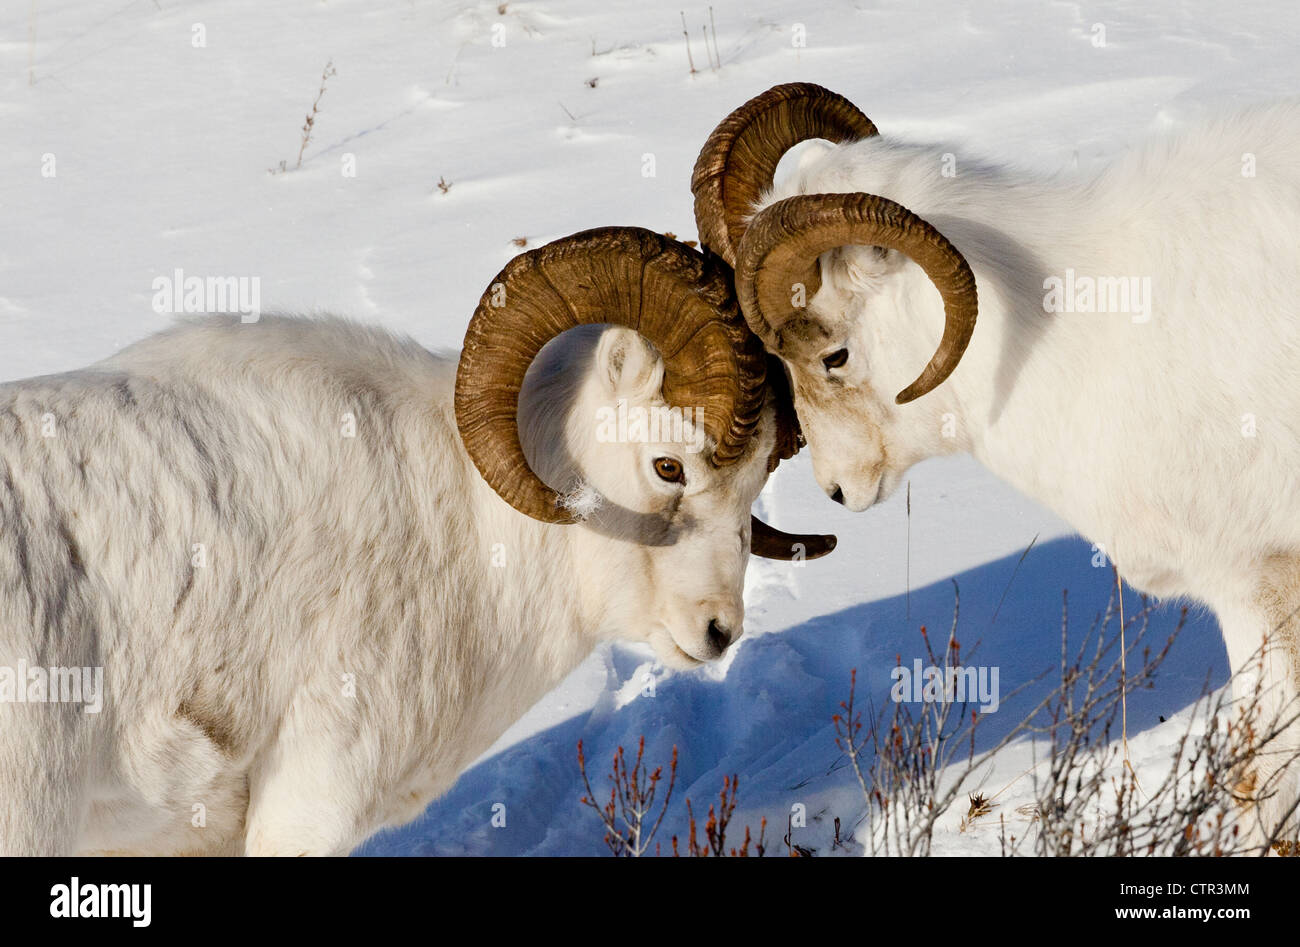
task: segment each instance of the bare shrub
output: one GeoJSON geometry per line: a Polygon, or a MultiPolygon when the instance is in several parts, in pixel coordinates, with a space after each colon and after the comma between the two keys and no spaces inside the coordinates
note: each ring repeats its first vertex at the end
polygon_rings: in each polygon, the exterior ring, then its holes
{"type": "MultiPolygon", "coordinates": [[[[949,809],[974,771],[1019,734],[1016,730],[1006,735],[988,753],[976,754],[975,739],[981,717],[968,700],[945,700],[921,704],[918,710],[906,702],[895,702],[887,715],[868,705],[865,725],[856,700],[856,668],[851,673],[849,696],[833,719],[837,746],[847,755],[867,804],[865,849],[871,854],[916,856],[930,854],[935,823],[949,809]]],[[[961,645],[957,638],[960,600],[959,588],[954,580],[953,622],[940,654],[936,654],[925,626],[920,631],[931,666],[937,668],[947,682],[950,671],[961,665],[961,645]]]]}
{"type": "Polygon", "coordinates": [[[659,808],[657,819],[653,817],[655,800],[663,773],[662,765],[648,774],[643,760],[645,741],[643,735],[639,740],[636,757],[632,765],[628,765],[623,747],[619,746],[613,758],[609,799],[603,806],[598,804],[587,775],[582,741],[578,741],[578,761],[586,792],[579,802],[597,812],[605,828],[604,842],[615,856],[639,857],[646,853],[666,813],[676,779],[678,755],[676,744],[673,749],[666,792],[659,808]]]}
{"type": "MultiPolygon", "coordinates": [[[[1048,745],[1050,756],[1031,768],[1036,803],[1019,811],[1030,820],[1030,830],[1019,838],[1009,830],[1005,814],[999,814],[1003,855],[1221,855],[1295,851],[1282,832],[1299,799],[1272,825],[1259,825],[1259,806],[1242,803],[1263,801],[1278,791],[1282,775],[1300,753],[1283,747],[1282,735],[1300,719],[1300,704],[1269,713],[1259,686],[1234,703],[1230,685],[1213,694],[1204,689],[1175,748],[1168,773],[1156,787],[1142,787],[1126,756],[1123,723],[1127,695],[1150,687],[1187,619],[1184,608],[1164,642],[1151,646],[1154,605],[1144,597],[1136,615],[1121,620],[1118,593],[1095,619],[1073,657],[1068,652],[1068,595],[1062,597],[1060,683],[987,751],[975,752],[980,716],[962,702],[898,703],[885,715],[868,706],[866,722],[856,702],[856,671],[851,675],[849,696],[834,719],[838,746],[847,754],[866,802],[866,849],[870,854],[929,855],[935,826],[982,769],[1011,742],[1031,737],[1048,745]],[[1257,761],[1281,753],[1284,759],[1269,759],[1272,775],[1245,800],[1233,789],[1257,761]],[[1120,620],[1125,634],[1107,633],[1120,620]]],[[[943,654],[937,656],[923,627],[922,634],[931,663],[944,671],[959,664],[958,599],[943,654]]],[[[959,826],[962,832],[994,810],[995,799],[975,790],[959,826]]]]}
{"type": "MultiPolygon", "coordinates": [[[[1079,661],[1062,671],[1078,688],[1061,687],[1050,701],[1050,723],[1042,729],[1050,736],[1051,757],[1045,775],[1035,780],[1036,804],[1032,853],[1038,855],[1162,856],[1263,854],[1270,848],[1287,851],[1284,828],[1299,799],[1268,826],[1258,805],[1280,791],[1284,773],[1296,763],[1297,750],[1285,748],[1284,734],[1300,717],[1297,704],[1271,711],[1258,678],[1246,671],[1214,694],[1204,689],[1173,749],[1167,773],[1157,786],[1142,787],[1132,766],[1120,759],[1121,745],[1111,740],[1118,703],[1114,685],[1096,672],[1096,658],[1080,674],[1079,661]],[[1263,757],[1284,754],[1277,770],[1247,796],[1239,791],[1243,779],[1263,757]],[[1242,680],[1254,682],[1243,696],[1234,700],[1232,691],[1242,680]],[[1102,721],[1102,741],[1088,737],[1102,721]]],[[[1003,853],[1017,855],[1024,846],[1002,824],[1003,853]]]]}
{"type": "MultiPolygon", "coordinates": [[[[745,827],[744,839],[739,849],[733,846],[729,850],[726,841],[726,834],[738,801],[738,774],[725,777],[716,810],[714,804],[710,803],[704,830],[704,841],[700,841],[695,817],[689,797],[686,801],[689,824],[687,855],[697,857],[716,856],[748,857],[753,843],[755,857],[763,857],[766,851],[765,840],[767,819],[762,817],[758,839],[753,840],[749,826],[745,827]]],[[[672,837],[672,849],[674,856],[680,855],[677,835],[672,837]]]]}
{"type": "MultiPolygon", "coordinates": [[[[649,773],[644,760],[645,739],[641,736],[635,760],[629,765],[622,745],[616,750],[608,778],[611,784],[608,800],[602,804],[598,803],[587,774],[583,742],[578,741],[578,762],[586,792],[579,801],[598,815],[605,830],[603,841],[615,856],[639,857],[647,853],[667,812],[677,775],[678,751],[674,744],[665,795],[656,812],[655,801],[663,773],[662,765],[649,773]]],[[[684,801],[688,819],[688,835],[684,853],[675,834],[670,841],[673,856],[714,857],[748,857],[752,852],[757,857],[764,857],[766,850],[766,817],[761,820],[759,833],[755,840],[749,826],[745,827],[744,839],[739,847],[727,845],[727,833],[738,802],[739,776],[725,776],[717,804],[711,803],[701,832],[689,798],[684,801]]],[[[658,843],[654,843],[654,854],[661,854],[658,843]]]]}
{"type": "Polygon", "coordinates": [[[310,140],[319,109],[319,104],[325,91],[327,79],[337,74],[330,59],[326,65],[322,73],[320,85],[317,96],[313,103],[311,112],[306,115],[296,168],[301,168],[303,154],[310,140]]]}

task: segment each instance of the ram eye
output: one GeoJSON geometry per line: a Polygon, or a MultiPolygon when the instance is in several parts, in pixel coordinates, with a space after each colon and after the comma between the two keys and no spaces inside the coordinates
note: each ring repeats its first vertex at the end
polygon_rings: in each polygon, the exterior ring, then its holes
{"type": "Polygon", "coordinates": [[[848,360],[849,354],[846,348],[842,348],[823,358],[823,364],[828,370],[843,367],[848,360]]]}
{"type": "Polygon", "coordinates": [[[683,466],[680,461],[667,457],[659,457],[654,462],[654,468],[657,475],[666,482],[684,483],[685,479],[683,466]]]}

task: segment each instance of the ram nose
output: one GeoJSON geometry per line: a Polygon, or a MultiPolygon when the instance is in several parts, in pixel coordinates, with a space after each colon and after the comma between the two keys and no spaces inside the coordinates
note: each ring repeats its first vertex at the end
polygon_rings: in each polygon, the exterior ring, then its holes
{"type": "Polygon", "coordinates": [[[711,652],[708,658],[716,659],[722,656],[733,641],[739,635],[734,635],[730,628],[715,618],[709,621],[706,633],[706,638],[711,652]]]}
{"type": "Polygon", "coordinates": [[[823,490],[830,499],[853,512],[860,512],[869,508],[881,500],[884,484],[883,478],[878,475],[869,479],[862,480],[852,477],[845,479],[839,477],[823,484],[823,490]]]}

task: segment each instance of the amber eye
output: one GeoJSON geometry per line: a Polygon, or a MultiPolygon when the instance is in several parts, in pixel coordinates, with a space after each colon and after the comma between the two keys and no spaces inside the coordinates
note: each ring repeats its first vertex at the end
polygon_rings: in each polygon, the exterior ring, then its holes
{"type": "Polygon", "coordinates": [[[667,457],[659,457],[654,462],[654,468],[657,475],[662,479],[669,482],[684,483],[684,469],[680,461],[667,457]]]}
{"type": "Polygon", "coordinates": [[[823,358],[823,364],[828,369],[836,369],[844,366],[848,359],[849,354],[846,348],[842,348],[823,358]]]}

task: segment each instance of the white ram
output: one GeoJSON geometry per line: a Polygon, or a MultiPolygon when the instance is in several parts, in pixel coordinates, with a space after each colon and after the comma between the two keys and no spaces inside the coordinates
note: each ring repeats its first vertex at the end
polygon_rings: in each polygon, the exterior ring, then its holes
{"type": "MultiPolygon", "coordinates": [[[[413,819],[512,723],[606,637],[650,641],[663,660],[684,666],[715,658],[740,634],[751,505],[766,479],[777,442],[776,411],[764,380],[765,356],[737,313],[727,277],[688,248],[642,230],[591,230],[515,258],[490,287],[471,323],[461,364],[383,331],[338,320],[205,318],[164,331],[87,370],[0,385],[0,853],[344,854],[378,828],[413,819]],[[697,409],[680,424],[633,436],[601,436],[601,412],[621,402],[627,412],[697,409]],[[578,518],[532,470],[582,502],[578,518]],[[525,372],[545,343],[580,323],[596,324],[560,338],[525,372]]],[[[759,526],[753,549],[788,558],[801,538],[812,556],[827,548],[817,537],[786,537],[759,526]]]]}
{"type": "MultiPolygon", "coordinates": [[[[864,510],[896,488],[908,467],[929,456],[968,451],[999,476],[1052,509],[1107,552],[1129,583],[1159,597],[1188,597],[1211,607],[1220,620],[1233,672],[1246,672],[1268,636],[1261,682],[1278,713],[1291,714],[1300,685],[1300,201],[1300,102],[1255,106],[1135,148],[1098,173],[1044,177],[969,158],[957,147],[889,140],[848,100],[815,85],[795,84],[771,88],[719,124],[701,153],[692,182],[702,242],[736,268],[737,294],[750,326],[785,363],[820,487],[851,510],[864,510]],[[795,171],[773,187],[778,160],[793,144],[815,138],[833,143],[808,146],[795,171]]],[[[1300,795],[1294,773],[1276,772],[1298,743],[1293,737],[1257,759],[1251,778],[1277,788],[1264,815],[1275,826],[1300,795]]]]}

